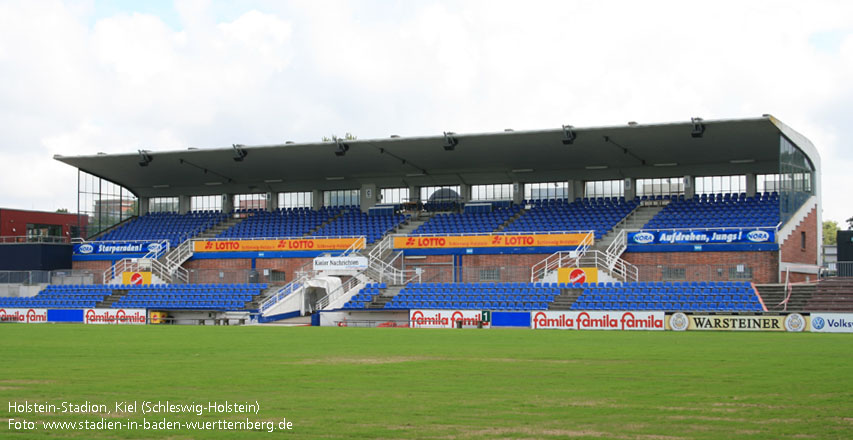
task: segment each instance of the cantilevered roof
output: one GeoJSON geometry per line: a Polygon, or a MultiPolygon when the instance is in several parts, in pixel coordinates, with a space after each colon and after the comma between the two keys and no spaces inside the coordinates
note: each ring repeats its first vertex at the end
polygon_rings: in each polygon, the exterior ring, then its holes
{"type": "MultiPolygon", "coordinates": [[[[150,152],[151,162],[143,168],[138,153],[86,156],[54,156],[57,160],[120,185],[141,197],[323,190],[359,188],[363,184],[391,187],[581,180],[608,180],[628,177],[647,178],[692,175],[697,176],[779,172],[779,134],[800,136],[770,115],[758,118],[733,120],[705,120],[703,137],[691,137],[693,126],[690,121],[660,124],[633,124],[621,126],[573,128],[574,140],[570,145],[563,144],[564,132],[560,127],[544,130],[452,135],[459,141],[452,151],[444,150],[444,135],[347,141],[348,149],[342,157],[335,154],[339,147],[333,142],[309,143],[242,147],[248,154],[238,163],[233,147],[150,152]]],[[[795,142],[810,156],[817,154],[801,135],[795,142]]]]}

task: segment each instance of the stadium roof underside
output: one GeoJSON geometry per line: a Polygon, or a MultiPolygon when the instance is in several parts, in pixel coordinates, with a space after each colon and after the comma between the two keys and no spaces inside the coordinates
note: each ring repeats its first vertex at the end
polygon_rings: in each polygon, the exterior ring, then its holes
{"type": "Polygon", "coordinates": [[[348,150],[341,156],[334,154],[340,147],[331,142],[242,147],[247,154],[243,161],[235,161],[234,147],[151,152],[148,166],[140,166],[140,154],[80,156],[55,155],[55,159],[122,186],[142,197],[300,191],[360,188],[363,183],[385,188],[395,187],[579,180],[724,175],[779,172],[780,138],[783,134],[804,151],[819,170],[819,157],[809,141],[771,116],[751,119],[701,121],[705,128],[702,137],[692,137],[692,122],[584,128],[572,128],[573,143],[564,145],[566,134],[562,128],[533,131],[510,131],[480,134],[454,134],[457,144],[453,150],[445,150],[445,136],[415,137],[347,141],[348,150]]]}

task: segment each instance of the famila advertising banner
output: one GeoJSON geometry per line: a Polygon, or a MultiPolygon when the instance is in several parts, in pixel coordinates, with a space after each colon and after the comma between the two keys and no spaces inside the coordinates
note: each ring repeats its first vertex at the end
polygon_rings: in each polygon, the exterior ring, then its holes
{"type": "Polygon", "coordinates": [[[457,328],[460,322],[463,328],[491,328],[491,311],[467,310],[430,310],[414,309],[409,311],[410,325],[413,328],[457,328]]]}
{"type": "Polygon", "coordinates": [[[618,311],[540,311],[531,313],[531,328],[536,329],[590,330],[642,330],[661,331],[665,329],[665,313],[660,311],[630,311],[626,312],[618,311]]]}

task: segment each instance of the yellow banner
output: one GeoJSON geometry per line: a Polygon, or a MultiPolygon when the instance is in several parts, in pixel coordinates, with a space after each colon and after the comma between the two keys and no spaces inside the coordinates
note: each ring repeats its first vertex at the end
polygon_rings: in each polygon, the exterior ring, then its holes
{"type": "Polygon", "coordinates": [[[356,249],[363,249],[366,241],[362,238],[307,238],[305,239],[263,240],[229,240],[207,241],[194,241],[194,252],[245,252],[268,251],[310,251],[345,250],[356,244],[356,249]]]}
{"type": "Polygon", "coordinates": [[[584,268],[558,268],[558,282],[563,283],[570,283],[574,284],[581,283],[598,283],[598,269],[594,267],[586,267],[584,268]]]}
{"type": "Polygon", "coordinates": [[[122,272],[122,284],[142,285],[146,285],[151,284],[152,275],[151,272],[122,272]]]}
{"type": "Polygon", "coordinates": [[[166,318],[168,317],[167,312],[157,311],[150,311],[149,314],[149,324],[159,324],[164,323],[166,318]]]}
{"type": "Polygon", "coordinates": [[[574,247],[584,244],[593,245],[593,239],[591,235],[577,233],[573,234],[546,234],[508,235],[455,236],[394,237],[394,249],[430,249],[453,248],[478,248],[501,247],[574,247]]]}
{"type": "Polygon", "coordinates": [[[666,329],[677,331],[691,330],[718,331],[782,331],[795,332],[808,331],[810,325],[809,318],[798,313],[778,316],[774,315],[691,315],[678,312],[666,317],[666,329]]]}

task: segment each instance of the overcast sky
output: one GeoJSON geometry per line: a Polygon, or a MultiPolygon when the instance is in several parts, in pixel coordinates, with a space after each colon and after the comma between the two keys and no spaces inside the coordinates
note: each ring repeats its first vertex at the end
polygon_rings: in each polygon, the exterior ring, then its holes
{"type": "Polygon", "coordinates": [[[52,160],[54,154],[130,153],[142,148],[155,150],[318,140],[325,135],[353,132],[361,138],[436,134],[446,130],[469,132],[551,128],[566,123],[582,126],[676,121],[699,115],[707,119],[753,117],[769,112],[813,141],[822,156],[824,218],[841,222],[853,216],[851,144],[843,135],[853,124],[853,2],[847,1],[505,1],[208,1],[0,1],[0,206],[41,210],[76,209],[76,169],[52,160]]]}

